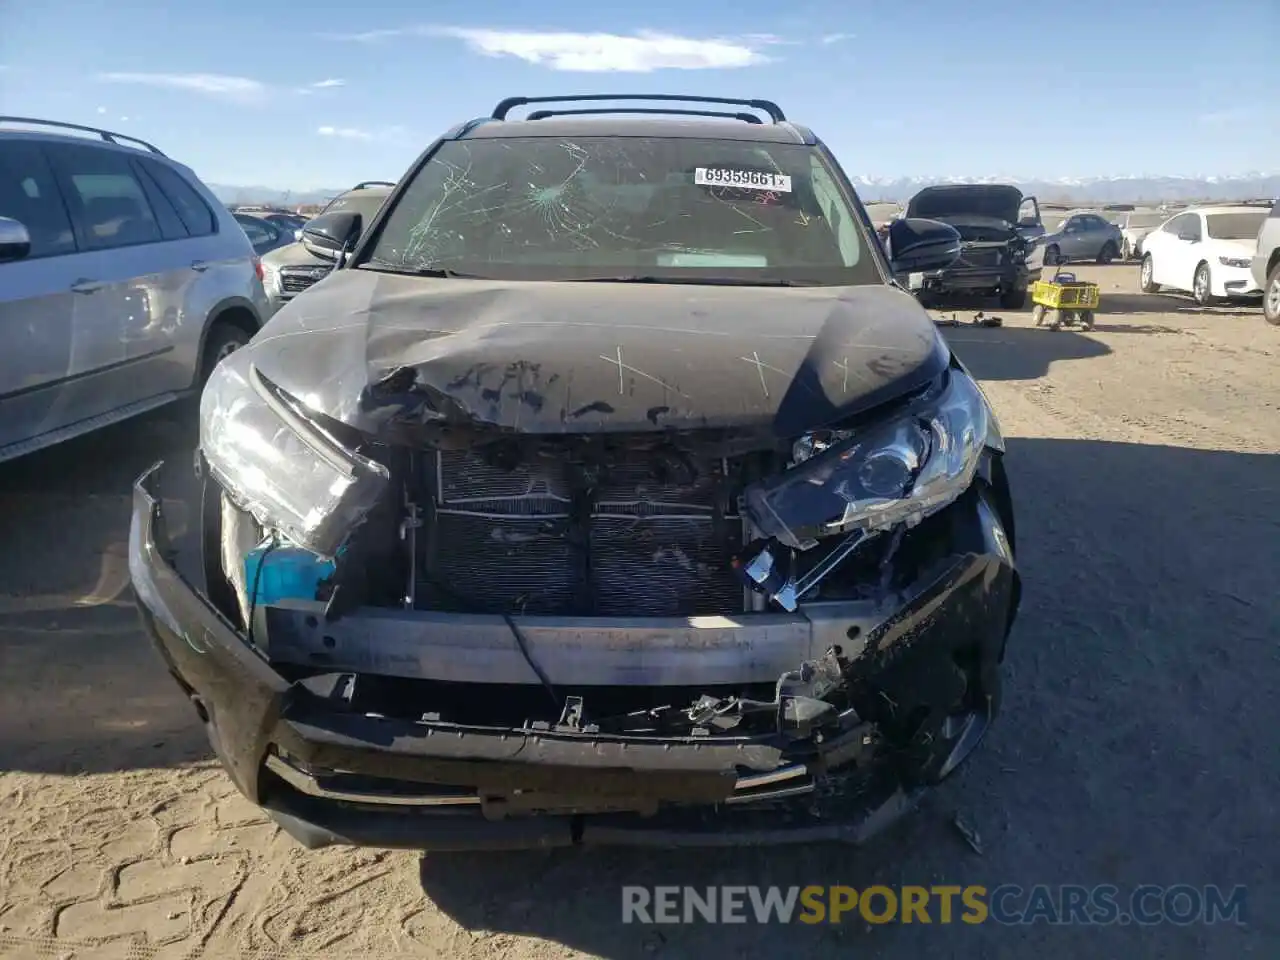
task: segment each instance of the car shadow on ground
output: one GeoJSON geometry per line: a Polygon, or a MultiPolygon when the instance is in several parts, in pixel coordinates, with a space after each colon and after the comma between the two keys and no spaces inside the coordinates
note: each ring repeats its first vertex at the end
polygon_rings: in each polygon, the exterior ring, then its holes
{"type": "Polygon", "coordinates": [[[0,552],[0,731],[0,769],[61,773],[100,772],[178,764],[210,755],[192,708],[169,677],[141,631],[128,576],[128,533],[132,483],[157,460],[166,460],[166,515],[179,542],[190,541],[194,479],[190,467],[195,428],[191,407],[174,407],[58,446],[0,466],[0,527],[4,532],[4,550],[0,552]]]}
{"type": "Polygon", "coordinates": [[[979,381],[1031,380],[1044,376],[1055,362],[1090,359],[1110,354],[1112,349],[1100,341],[1068,329],[1053,330],[1018,326],[983,327],[968,322],[957,326],[939,325],[938,329],[959,358],[979,381]]]}
{"type": "Polygon", "coordinates": [[[1069,926],[941,923],[870,925],[856,910],[839,924],[623,924],[623,885],[694,887],[734,885],[985,885],[1019,884],[1025,893],[1009,901],[1016,910],[1033,884],[1114,884],[1126,892],[1143,883],[1247,885],[1258,900],[1275,874],[1265,837],[1273,830],[1274,799],[1269,786],[1280,773],[1271,733],[1280,725],[1280,702],[1274,697],[1274,624],[1280,621],[1280,594],[1273,588],[1280,555],[1280,457],[1107,442],[1012,438],[1007,453],[1018,513],[1019,564],[1025,578],[1023,607],[1010,644],[1003,713],[985,744],[960,773],[929,796],[921,809],[864,848],[826,847],[708,850],[594,849],[479,855],[427,854],[419,864],[422,889],[437,907],[476,937],[533,936],[602,958],[788,955],[939,958],[956,956],[1069,957],[1096,954],[1101,936],[1110,956],[1237,957],[1280,937],[1280,920],[1256,908],[1248,925],[1069,926]],[[952,823],[957,813],[977,833],[983,853],[974,852],[952,823]]]}
{"type": "Polygon", "coordinates": [[[1163,293],[1148,294],[1136,293],[1115,293],[1102,289],[1098,314],[1190,314],[1211,317],[1222,316],[1261,315],[1261,301],[1230,301],[1206,307],[1199,304],[1189,296],[1163,293]]]}

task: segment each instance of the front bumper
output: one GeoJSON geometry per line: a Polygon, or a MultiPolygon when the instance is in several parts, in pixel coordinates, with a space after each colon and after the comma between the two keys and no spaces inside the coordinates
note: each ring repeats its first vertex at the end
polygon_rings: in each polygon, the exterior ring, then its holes
{"type": "MultiPolygon", "coordinates": [[[[407,611],[357,610],[329,624],[319,609],[293,604],[261,611],[254,646],[175,570],[156,481],[158,464],[135,486],[130,548],[131,574],[143,621],[173,677],[192,700],[215,750],[237,787],[307,847],[342,844],[434,850],[568,846],[573,844],[730,845],[829,841],[862,842],[910,808],[917,794],[901,785],[882,752],[878,728],[846,707],[822,733],[776,732],[668,736],[604,735],[588,726],[534,724],[516,728],[445,723],[429,712],[412,721],[353,710],[341,693],[360,677],[430,677],[456,684],[536,684],[512,642],[494,643],[493,618],[462,618],[407,611]]],[[[749,614],[715,623],[521,618],[530,648],[557,685],[670,686],[773,678],[839,645],[854,674],[906,709],[926,705],[954,674],[954,651],[979,649],[984,664],[998,665],[1017,602],[1018,585],[1007,535],[989,498],[975,494],[964,509],[964,546],[903,595],[875,606],[860,601],[804,604],[795,615],[749,614]]]]}
{"type": "Polygon", "coordinates": [[[1224,297],[1257,297],[1263,294],[1263,285],[1257,282],[1250,267],[1239,267],[1211,264],[1210,275],[1214,289],[1214,295],[1224,297]]]}
{"type": "Polygon", "coordinates": [[[1265,290],[1267,278],[1268,264],[1268,258],[1261,251],[1251,259],[1250,275],[1260,290],[1265,290]]]}
{"type": "Polygon", "coordinates": [[[925,292],[934,294],[1003,292],[1027,288],[1040,270],[1033,271],[1026,263],[1013,262],[999,265],[979,266],[956,265],[941,270],[923,274],[921,288],[925,292]]]}

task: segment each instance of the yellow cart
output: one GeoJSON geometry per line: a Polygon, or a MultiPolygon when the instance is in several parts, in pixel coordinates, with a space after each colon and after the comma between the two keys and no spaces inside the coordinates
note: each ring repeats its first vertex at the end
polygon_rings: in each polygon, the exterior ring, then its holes
{"type": "Polygon", "coordinates": [[[1097,284],[1076,280],[1074,273],[1063,272],[1058,268],[1050,280],[1036,280],[1032,286],[1033,316],[1036,326],[1046,325],[1055,330],[1065,325],[1078,324],[1087,330],[1094,326],[1094,315],[1100,304],[1100,288],[1097,284]]]}

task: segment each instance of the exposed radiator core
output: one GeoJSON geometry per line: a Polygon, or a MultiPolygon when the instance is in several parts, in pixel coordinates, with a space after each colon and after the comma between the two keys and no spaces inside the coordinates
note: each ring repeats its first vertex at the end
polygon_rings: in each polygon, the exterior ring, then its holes
{"type": "Polygon", "coordinates": [[[742,545],[742,522],[720,476],[698,476],[691,485],[675,485],[654,479],[652,467],[641,459],[603,468],[590,490],[572,481],[568,464],[552,456],[505,470],[465,451],[429,451],[423,455],[425,522],[420,542],[418,598],[422,607],[470,612],[626,616],[678,616],[740,613],[744,608],[743,588],[729,567],[730,558],[742,545]]]}

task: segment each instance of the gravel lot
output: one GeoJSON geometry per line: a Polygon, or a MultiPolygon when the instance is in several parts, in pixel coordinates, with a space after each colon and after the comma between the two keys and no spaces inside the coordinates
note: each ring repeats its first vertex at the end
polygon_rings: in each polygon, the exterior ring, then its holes
{"type": "Polygon", "coordinates": [[[945,330],[987,389],[1008,435],[1026,593],[1007,668],[1005,713],[980,753],[914,816],[866,848],[661,853],[605,851],[463,857],[341,850],[305,853],[242,801],[212,762],[193,715],[143,639],[128,595],[126,549],[130,482],[151,461],[190,449],[192,427],[176,413],[131,424],[0,469],[0,957],[159,958],[641,957],[814,955],[878,957],[1280,957],[1276,788],[1280,785],[1280,654],[1280,331],[1265,325],[1257,308],[1200,310],[1189,300],[1139,296],[1135,266],[1078,269],[1102,284],[1105,310],[1092,334],[1033,329],[1027,313],[1004,313],[1005,327],[945,330]],[[1248,885],[1248,923],[1242,927],[868,926],[861,921],[821,927],[623,926],[619,921],[622,883],[717,884],[1175,884],[1248,885]],[[981,834],[983,854],[972,851],[950,822],[957,812],[981,834]]]}

